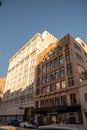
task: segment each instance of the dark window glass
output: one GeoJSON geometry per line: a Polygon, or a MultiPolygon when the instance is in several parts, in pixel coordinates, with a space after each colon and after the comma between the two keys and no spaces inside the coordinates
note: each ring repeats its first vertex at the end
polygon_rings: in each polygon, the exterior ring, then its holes
{"type": "Polygon", "coordinates": [[[40,78],[38,78],[37,81],[37,86],[41,85],[40,84],[40,78]]]}
{"type": "Polygon", "coordinates": [[[36,89],[36,95],[39,95],[40,94],[40,90],[38,89],[36,89]]]}
{"type": "Polygon", "coordinates": [[[56,97],[58,98],[55,98],[55,106],[60,106],[60,97],[56,97]]]}
{"type": "Polygon", "coordinates": [[[74,78],[72,77],[68,79],[68,83],[69,87],[75,86],[74,85],[74,78]]]}
{"type": "Polygon", "coordinates": [[[83,58],[78,54],[76,52],[76,57],[79,61],[83,62],[83,58]]]}
{"type": "Polygon", "coordinates": [[[42,84],[45,84],[46,82],[46,76],[43,76],[42,79],[42,84]]]}
{"type": "Polygon", "coordinates": [[[57,58],[55,59],[54,60],[54,67],[58,67],[58,58],[57,58]]]}
{"type": "Polygon", "coordinates": [[[54,55],[56,56],[58,52],[58,50],[56,48],[54,51],[54,55]]]}
{"type": "Polygon", "coordinates": [[[61,78],[64,77],[64,67],[60,69],[60,76],[61,78]]]}
{"type": "Polygon", "coordinates": [[[55,79],[58,79],[59,77],[59,70],[56,70],[55,73],[55,79]]]}
{"type": "Polygon", "coordinates": [[[40,67],[38,67],[37,70],[37,75],[40,75],[40,67]]]}
{"type": "Polygon", "coordinates": [[[58,53],[61,53],[62,51],[62,47],[58,47],[58,53]]]}
{"type": "Polygon", "coordinates": [[[49,71],[50,70],[50,66],[49,62],[46,66],[46,71],[49,71]]]}
{"type": "Polygon", "coordinates": [[[50,80],[50,74],[47,74],[46,77],[46,82],[49,82],[50,80]]]}
{"type": "Polygon", "coordinates": [[[53,83],[50,87],[50,91],[55,91],[55,89],[56,89],[54,84],[53,83]]]}
{"type": "Polygon", "coordinates": [[[39,108],[39,103],[40,102],[36,101],[36,108],[39,108]]]}
{"type": "Polygon", "coordinates": [[[40,103],[40,107],[43,108],[44,106],[44,100],[41,100],[40,103]]]}
{"type": "Polygon", "coordinates": [[[68,75],[72,74],[72,64],[68,64],[67,67],[67,71],[68,75]]]}
{"type": "Polygon", "coordinates": [[[60,65],[64,64],[63,56],[60,56],[59,59],[59,63],[60,65]]]}
{"type": "Polygon", "coordinates": [[[54,67],[54,62],[52,62],[54,61],[50,62],[50,69],[53,69],[54,67]]]}
{"type": "Polygon", "coordinates": [[[66,60],[67,62],[70,61],[70,53],[68,53],[70,52],[66,53],[66,60]]]}
{"type": "Polygon", "coordinates": [[[45,107],[49,107],[49,100],[47,100],[49,99],[45,100],[45,107]]]}
{"type": "Polygon", "coordinates": [[[66,105],[66,96],[61,96],[61,105],[66,105]]]}
{"type": "Polygon", "coordinates": [[[71,94],[70,97],[71,105],[73,105],[77,104],[76,98],[76,94],[71,94]]]}
{"type": "Polygon", "coordinates": [[[73,42],[74,48],[75,48],[80,51],[81,51],[80,47],[76,44],[74,43],[73,42]]]}
{"type": "Polygon", "coordinates": [[[84,53],[87,58],[87,53],[85,51],[84,53]]]}
{"type": "Polygon", "coordinates": [[[45,73],[46,71],[46,65],[43,65],[42,68],[42,73],[45,73]]]}
{"type": "Polygon", "coordinates": [[[40,107],[43,108],[44,106],[44,101],[42,99],[40,102],[40,107]]]}
{"type": "Polygon", "coordinates": [[[53,81],[54,79],[54,72],[50,73],[50,81],[53,81]]]}
{"type": "Polygon", "coordinates": [[[53,107],[54,105],[54,99],[50,99],[50,107],[53,107]]]}

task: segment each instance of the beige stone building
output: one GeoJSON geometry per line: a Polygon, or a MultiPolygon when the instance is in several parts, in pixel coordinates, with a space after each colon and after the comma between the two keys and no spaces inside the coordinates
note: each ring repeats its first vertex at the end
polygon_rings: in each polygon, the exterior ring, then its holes
{"type": "Polygon", "coordinates": [[[80,99],[81,103],[82,112],[84,124],[87,124],[87,80],[85,80],[85,81],[80,83],[79,86],[80,99]]]}
{"type": "Polygon", "coordinates": [[[0,78],[0,107],[1,105],[1,101],[3,97],[4,87],[5,87],[6,77],[2,77],[4,78],[0,78]]]}
{"type": "Polygon", "coordinates": [[[30,121],[32,114],[32,110],[34,106],[34,102],[35,84],[35,72],[37,56],[40,53],[52,43],[54,43],[58,41],[53,35],[46,31],[42,33],[42,35],[38,33],[21,48],[12,58],[10,58],[8,70],[7,75],[6,83],[5,87],[3,100],[2,105],[0,109],[0,116],[1,120],[6,121],[6,120],[10,120],[15,118],[19,118],[30,121]]]}
{"type": "Polygon", "coordinates": [[[80,97],[79,90],[79,83],[83,82],[85,80],[85,76],[84,73],[87,72],[87,47],[86,43],[79,38],[74,39],[70,34],[68,34],[65,36],[56,43],[54,44],[49,45],[49,47],[45,49],[42,53],[39,54],[37,58],[36,77],[36,87],[35,104],[35,108],[33,112],[35,115],[35,119],[40,121],[41,124],[41,122],[46,124],[47,122],[50,123],[62,123],[60,122],[69,123],[83,123],[82,113],[80,97]]]}

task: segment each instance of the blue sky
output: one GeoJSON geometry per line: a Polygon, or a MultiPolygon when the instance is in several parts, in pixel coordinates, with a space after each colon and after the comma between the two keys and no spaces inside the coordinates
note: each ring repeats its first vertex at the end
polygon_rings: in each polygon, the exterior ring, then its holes
{"type": "Polygon", "coordinates": [[[66,34],[69,33],[75,38],[79,36],[82,39],[87,43],[87,0],[2,0],[2,4],[0,8],[0,77],[2,77],[6,76],[9,64],[9,60],[23,45],[37,33],[41,33],[46,30],[52,34],[59,39],[66,34]]]}

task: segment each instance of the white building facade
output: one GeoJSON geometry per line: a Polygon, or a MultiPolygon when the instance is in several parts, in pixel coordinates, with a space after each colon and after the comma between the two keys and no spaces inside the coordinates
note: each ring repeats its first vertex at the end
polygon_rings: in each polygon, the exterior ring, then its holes
{"type": "Polygon", "coordinates": [[[87,80],[85,80],[85,81],[79,84],[79,88],[80,98],[82,111],[83,120],[84,124],[87,124],[87,80]]]}
{"type": "Polygon", "coordinates": [[[29,121],[32,115],[32,110],[34,106],[34,101],[35,83],[35,71],[37,55],[40,53],[52,43],[54,43],[58,41],[54,36],[49,33],[49,32],[46,31],[42,33],[42,35],[38,33],[19,50],[14,56],[10,59],[9,64],[7,75],[6,83],[4,93],[3,100],[2,104],[0,108],[0,120],[5,121],[10,120],[16,118],[20,118],[29,121]]]}

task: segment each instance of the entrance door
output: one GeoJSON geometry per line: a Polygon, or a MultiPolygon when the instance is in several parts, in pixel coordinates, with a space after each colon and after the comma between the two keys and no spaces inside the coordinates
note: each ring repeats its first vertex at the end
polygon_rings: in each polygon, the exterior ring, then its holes
{"type": "Polygon", "coordinates": [[[52,115],[52,123],[56,123],[56,115],[52,115]]]}

